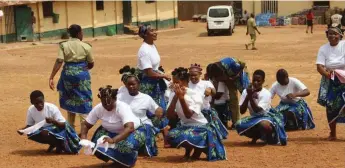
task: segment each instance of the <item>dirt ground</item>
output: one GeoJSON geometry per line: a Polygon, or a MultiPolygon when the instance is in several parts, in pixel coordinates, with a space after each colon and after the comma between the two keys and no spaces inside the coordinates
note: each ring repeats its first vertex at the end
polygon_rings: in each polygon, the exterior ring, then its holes
{"type": "MultiPolygon", "coordinates": [[[[248,145],[249,139],[239,136],[235,131],[231,131],[228,140],[224,141],[228,160],[213,162],[202,161],[192,162],[184,162],[180,161],[184,151],[180,149],[162,149],[163,143],[159,141],[159,155],[153,158],[139,157],[136,168],[157,167],[188,167],[192,168],[203,167],[335,167],[345,167],[345,127],[339,124],[338,131],[338,141],[334,142],[326,141],[329,131],[326,118],[325,109],[316,103],[320,77],[316,70],[315,62],[317,53],[320,46],[327,42],[324,31],[325,27],[321,26],[316,27],[314,34],[306,34],[304,27],[259,28],[262,33],[257,40],[258,51],[245,50],[244,44],[249,41],[249,36],[245,36],[245,27],[236,27],[234,36],[221,36],[207,37],[204,23],[181,22],[180,25],[183,29],[159,33],[156,44],[162,58],[162,64],[169,73],[174,68],[180,66],[188,66],[192,63],[199,63],[205,67],[208,63],[218,61],[221,57],[232,56],[246,61],[250,72],[262,68],[266,73],[266,87],[270,86],[275,80],[275,72],[280,68],[286,68],[290,75],[303,81],[311,91],[311,95],[306,99],[312,109],[316,126],[315,130],[288,132],[288,146],[267,146],[260,144],[254,146],[248,145]]],[[[25,125],[26,111],[30,104],[29,97],[30,92],[36,89],[42,90],[46,97],[46,101],[58,104],[58,92],[49,90],[48,79],[57,55],[58,46],[54,44],[44,44],[33,46],[29,44],[16,44],[0,45],[0,96],[1,111],[0,122],[2,123],[0,141],[1,150],[0,157],[0,167],[66,167],[70,168],[109,167],[110,164],[106,164],[94,157],[82,155],[58,155],[45,153],[47,146],[30,141],[24,136],[19,136],[15,131],[25,125]]],[[[92,76],[92,89],[95,93],[100,86],[110,84],[118,88],[121,84],[118,70],[124,65],[136,65],[136,54],[143,40],[136,38],[125,38],[111,37],[92,41],[95,65],[91,72],[92,76]]],[[[94,105],[100,101],[94,95],[94,105]]],[[[79,132],[81,126],[77,122],[77,131],[79,132]]],[[[277,97],[272,105],[278,105],[277,97]]],[[[57,83],[59,75],[57,75],[54,82],[57,83]]],[[[63,115],[67,117],[66,112],[62,110],[63,115]]],[[[94,130],[94,127],[89,136],[91,136],[94,130]]]]}

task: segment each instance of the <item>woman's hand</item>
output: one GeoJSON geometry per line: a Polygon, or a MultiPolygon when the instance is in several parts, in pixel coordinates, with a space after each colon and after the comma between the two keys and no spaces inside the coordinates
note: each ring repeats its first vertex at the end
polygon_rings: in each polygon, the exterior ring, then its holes
{"type": "Polygon", "coordinates": [[[109,137],[105,137],[103,140],[103,144],[104,143],[108,142],[110,144],[114,144],[115,143],[113,139],[109,137]]]}
{"type": "Polygon", "coordinates": [[[49,86],[51,90],[54,90],[55,86],[54,81],[51,77],[51,79],[49,79],[49,86]]]}
{"type": "Polygon", "coordinates": [[[166,81],[171,81],[171,77],[167,75],[164,75],[163,78],[164,79],[168,80],[166,81]]]}
{"type": "Polygon", "coordinates": [[[205,93],[204,93],[206,97],[210,96],[212,93],[212,89],[210,88],[206,88],[205,91],[205,93]]]}
{"type": "Polygon", "coordinates": [[[174,91],[175,93],[178,98],[179,99],[183,99],[186,92],[186,89],[185,88],[181,88],[178,84],[174,84],[174,91]]]}

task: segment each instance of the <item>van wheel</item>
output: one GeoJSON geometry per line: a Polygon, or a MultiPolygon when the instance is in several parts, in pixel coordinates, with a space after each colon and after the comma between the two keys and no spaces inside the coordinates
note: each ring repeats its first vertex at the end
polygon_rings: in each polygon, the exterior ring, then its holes
{"type": "Polygon", "coordinates": [[[233,30],[232,31],[231,26],[228,31],[228,35],[231,36],[232,36],[233,30]]]}
{"type": "Polygon", "coordinates": [[[208,36],[212,36],[213,32],[209,30],[207,33],[208,36]]]}

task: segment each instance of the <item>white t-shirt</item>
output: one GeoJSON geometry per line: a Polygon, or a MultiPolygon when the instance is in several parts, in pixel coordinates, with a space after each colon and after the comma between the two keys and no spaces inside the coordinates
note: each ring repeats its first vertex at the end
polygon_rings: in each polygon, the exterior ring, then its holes
{"type": "Polygon", "coordinates": [[[326,68],[334,70],[334,69],[338,69],[345,70],[345,49],[344,44],[345,46],[345,41],[341,40],[343,41],[339,41],[338,45],[333,47],[328,43],[321,46],[318,53],[317,58],[316,64],[320,64],[325,66],[326,68]]]}
{"type": "Polygon", "coordinates": [[[127,104],[131,107],[133,114],[137,116],[143,124],[148,124],[152,126],[153,125],[151,121],[147,116],[146,114],[147,112],[148,111],[154,114],[155,112],[159,107],[155,102],[149,95],[145,94],[139,92],[139,94],[135,96],[131,96],[130,94],[126,93],[122,93],[117,95],[117,100],[121,101],[127,104]]]}
{"type": "Polygon", "coordinates": [[[116,108],[111,111],[107,111],[102,105],[101,103],[95,106],[89,114],[86,120],[89,124],[95,125],[98,120],[102,120],[102,126],[107,130],[113,133],[120,133],[124,130],[124,126],[126,123],[133,122],[134,124],[135,129],[137,129],[140,125],[140,120],[133,113],[131,109],[127,104],[120,101],[116,101],[116,108]]]}
{"type": "Polygon", "coordinates": [[[284,86],[280,84],[276,81],[272,86],[270,90],[272,96],[272,100],[276,94],[280,97],[281,101],[286,102],[296,102],[300,100],[302,98],[298,97],[294,98],[296,99],[291,100],[286,98],[286,94],[287,95],[291,93],[296,93],[304,90],[308,88],[299,80],[295,78],[291,77],[289,77],[289,82],[288,84],[284,86]]]}
{"type": "Polygon", "coordinates": [[[341,24],[342,15],[338,14],[335,14],[331,16],[332,24],[341,24]]]}
{"type": "Polygon", "coordinates": [[[151,68],[154,70],[158,70],[158,69],[160,65],[160,56],[155,46],[156,45],[150,45],[144,42],[141,46],[138,52],[138,65],[137,65],[140,70],[144,70],[150,68],[151,68]]]}
{"type": "Polygon", "coordinates": [[[212,96],[209,96],[205,97],[205,92],[207,88],[211,88],[214,89],[214,87],[211,81],[201,80],[196,84],[191,83],[193,82],[189,82],[188,87],[193,90],[197,92],[201,95],[203,96],[203,109],[210,109],[211,106],[210,105],[211,99],[212,101],[212,96]]]}
{"type": "Polygon", "coordinates": [[[118,94],[123,93],[127,93],[128,95],[128,90],[125,86],[121,86],[118,90],[118,94]]]}
{"type": "MultiPolygon", "coordinates": [[[[27,116],[26,125],[30,125],[31,126],[36,124],[40,122],[46,118],[52,118],[57,121],[60,122],[64,122],[66,121],[64,117],[62,115],[58,107],[53,104],[46,102],[45,101],[43,110],[39,111],[37,109],[34,105],[31,105],[28,110],[27,112],[27,116]]],[[[48,124],[48,123],[43,126],[49,126],[52,124],[48,124]]]]}
{"type": "MultiPolygon", "coordinates": [[[[203,106],[203,101],[202,96],[198,93],[188,88],[187,89],[186,93],[184,97],[187,104],[190,110],[192,110],[194,113],[190,119],[187,119],[184,114],[183,111],[182,107],[179,101],[177,101],[175,110],[177,114],[181,120],[181,124],[183,125],[192,126],[198,126],[207,124],[208,122],[204,116],[201,112],[202,104],[203,106]]],[[[169,97],[169,102],[168,107],[169,107],[171,102],[173,99],[176,93],[172,92],[169,97]]]]}
{"type": "Polygon", "coordinates": [[[227,103],[225,102],[229,100],[229,91],[225,83],[223,82],[218,82],[218,85],[217,92],[222,93],[223,93],[221,97],[217,100],[214,101],[214,104],[222,104],[227,103]]]}
{"type": "MultiPolygon", "coordinates": [[[[259,92],[257,92],[257,99],[255,99],[255,101],[258,105],[258,106],[262,108],[263,110],[258,113],[254,112],[250,104],[250,102],[248,102],[248,107],[249,111],[252,116],[265,114],[266,113],[270,110],[271,106],[271,93],[265,88],[261,88],[263,89],[259,92]]],[[[242,105],[247,95],[247,93],[246,88],[242,93],[239,103],[240,107],[242,105]]]]}

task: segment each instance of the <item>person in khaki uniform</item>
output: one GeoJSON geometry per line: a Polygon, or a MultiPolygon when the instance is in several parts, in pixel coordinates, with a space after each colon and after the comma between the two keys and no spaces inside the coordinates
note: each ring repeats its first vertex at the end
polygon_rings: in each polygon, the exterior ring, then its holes
{"type": "Polygon", "coordinates": [[[59,81],[57,87],[59,94],[59,100],[61,108],[67,110],[68,114],[67,120],[74,129],[75,117],[77,113],[80,117],[81,124],[85,119],[87,115],[92,109],[92,99],[91,82],[89,70],[93,68],[94,64],[94,59],[91,52],[92,47],[89,43],[82,42],[83,36],[82,28],[78,25],[73,24],[69,27],[68,31],[71,37],[70,40],[59,43],[59,47],[58,58],[57,58],[50,77],[49,80],[49,85],[52,90],[54,90],[54,77],[61,67],[64,64],[59,81]]]}
{"type": "Polygon", "coordinates": [[[250,16],[250,17],[247,22],[247,30],[246,35],[250,34],[251,39],[250,43],[246,44],[245,45],[245,46],[248,51],[248,47],[252,45],[252,50],[257,50],[256,46],[255,48],[256,35],[256,31],[259,33],[257,34],[261,34],[258,30],[256,26],[255,20],[254,17],[255,17],[253,13],[250,16]]]}

